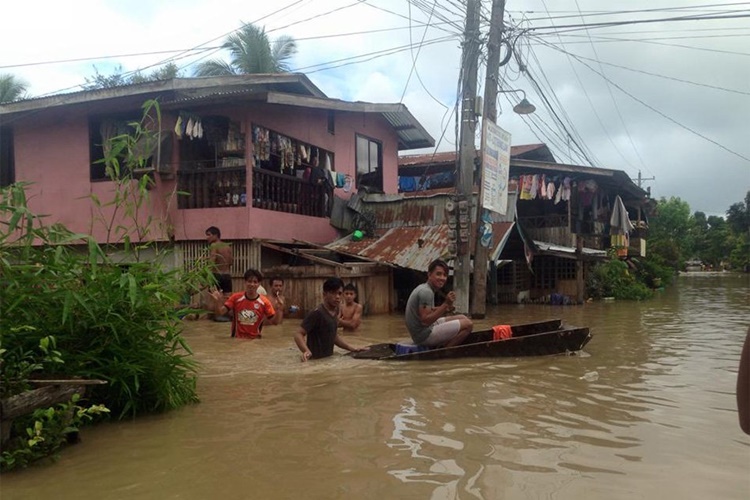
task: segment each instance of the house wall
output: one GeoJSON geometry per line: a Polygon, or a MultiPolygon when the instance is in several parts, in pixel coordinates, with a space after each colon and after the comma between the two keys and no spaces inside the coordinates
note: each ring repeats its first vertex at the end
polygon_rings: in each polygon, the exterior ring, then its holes
{"type": "MultiPolygon", "coordinates": [[[[260,103],[248,110],[246,116],[246,130],[250,130],[249,126],[254,123],[335,153],[335,170],[356,179],[356,133],[382,142],[383,170],[383,187],[385,193],[398,193],[398,137],[387,122],[380,114],[345,112],[335,111],[335,125],[333,135],[327,131],[328,110],[302,108],[293,106],[274,106],[260,103]]],[[[348,198],[351,194],[337,188],[335,194],[343,198],[348,198]]],[[[356,184],[354,184],[352,192],[356,192],[356,184]]]]}
{"type": "Polygon", "coordinates": [[[89,180],[89,160],[88,123],[86,117],[79,114],[47,121],[40,115],[14,125],[14,143],[16,180],[34,183],[28,188],[29,209],[38,214],[50,214],[53,222],[59,222],[76,232],[88,232],[91,210],[91,202],[87,197],[93,193],[94,186],[89,180]]]}
{"type": "MultiPolygon", "coordinates": [[[[91,223],[97,218],[98,210],[90,198],[93,194],[104,203],[112,199],[114,182],[90,182],[90,170],[88,117],[90,113],[102,114],[102,109],[72,107],[62,110],[44,110],[14,123],[14,139],[16,179],[33,183],[29,190],[30,209],[39,214],[49,214],[48,222],[60,222],[73,231],[92,234],[100,243],[107,240],[106,226],[99,222],[91,223]]],[[[335,134],[328,133],[328,112],[324,110],[251,103],[238,106],[201,107],[196,113],[221,114],[241,123],[245,131],[247,158],[252,158],[251,125],[255,123],[334,152],[335,156],[335,170],[356,178],[355,151],[355,134],[360,133],[383,143],[384,190],[388,193],[397,193],[397,136],[380,114],[335,112],[335,134]]],[[[138,218],[142,221],[152,218],[160,223],[152,227],[148,239],[203,240],[206,228],[213,225],[222,229],[222,238],[230,240],[256,238],[286,240],[298,239],[318,243],[327,243],[339,236],[328,219],[266,210],[249,206],[182,210],[177,209],[175,194],[176,180],[158,175],[149,203],[141,209],[138,218]]],[[[130,219],[105,208],[100,215],[113,226],[121,224],[132,226],[130,219]]],[[[165,110],[163,114],[163,130],[172,130],[177,112],[165,110]]],[[[336,196],[347,198],[352,194],[336,188],[336,196]]],[[[248,175],[247,193],[252,192],[252,176],[248,175]]],[[[180,159],[175,147],[173,164],[180,159]]]]}

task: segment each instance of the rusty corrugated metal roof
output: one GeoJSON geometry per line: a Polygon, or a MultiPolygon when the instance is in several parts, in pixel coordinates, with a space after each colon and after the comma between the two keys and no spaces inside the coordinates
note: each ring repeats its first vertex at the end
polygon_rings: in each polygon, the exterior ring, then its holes
{"type": "MultiPolygon", "coordinates": [[[[406,227],[404,226],[378,230],[376,238],[366,238],[355,242],[349,235],[325,246],[329,249],[357,255],[378,262],[382,262],[408,269],[420,271],[426,271],[429,263],[438,258],[451,259],[448,248],[451,242],[450,235],[450,229],[446,223],[429,226],[406,227]]],[[[506,235],[512,228],[514,224],[510,222],[497,222],[492,224],[494,246],[503,245],[507,240],[506,235]]],[[[475,234],[472,227],[470,234],[475,234]]],[[[495,249],[491,254],[497,253],[495,249]]]]}
{"type": "Polygon", "coordinates": [[[354,241],[349,237],[338,240],[326,246],[327,248],[356,254],[374,261],[389,263],[403,268],[426,271],[428,264],[435,259],[443,257],[447,254],[450,230],[446,224],[424,227],[397,227],[379,231],[377,238],[366,238],[359,241],[354,241]]]}

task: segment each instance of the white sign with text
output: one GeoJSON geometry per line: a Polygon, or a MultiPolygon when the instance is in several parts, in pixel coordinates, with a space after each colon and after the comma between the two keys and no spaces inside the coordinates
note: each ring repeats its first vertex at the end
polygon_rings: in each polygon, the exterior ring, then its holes
{"type": "Polygon", "coordinates": [[[507,210],[509,171],[511,139],[511,134],[489,120],[484,120],[482,138],[482,208],[504,215],[507,210]]]}

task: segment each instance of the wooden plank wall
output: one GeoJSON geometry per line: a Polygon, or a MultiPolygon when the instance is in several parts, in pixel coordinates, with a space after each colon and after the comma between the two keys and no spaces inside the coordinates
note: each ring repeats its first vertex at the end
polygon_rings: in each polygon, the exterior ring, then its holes
{"type": "MultiPolygon", "coordinates": [[[[246,270],[249,268],[261,269],[260,249],[260,245],[258,241],[250,239],[248,240],[222,240],[231,244],[233,249],[234,261],[231,271],[233,287],[233,291],[240,291],[244,289],[244,281],[243,277],[246,270]]],[[[187,241],[179,242],[176,246],[177,266],[182,268],[189,269],[197,262],[208,258],[208,244],[203,240],[198,241],[187,241]]]]}
{"type": "Polygon", "coordinates": [[[307,312],[318,306],[322,300],[322,287],[325,280],[338,275],[346,284],[352,282],[358,289],[359,303],[363,305],[364,314],[368,315],[379,314],[386,314],[391,312],[392,293],[391,286],[390,269],[382,266],[364,265],[352,265],[352,269],[315,264],[306,266],[290,266],[282,265],[263,270],[264,276],[277,275],[285,279],[284,292],[288,305],[296,305],[301,309],[294,317],[301,317],[307,312]]]}

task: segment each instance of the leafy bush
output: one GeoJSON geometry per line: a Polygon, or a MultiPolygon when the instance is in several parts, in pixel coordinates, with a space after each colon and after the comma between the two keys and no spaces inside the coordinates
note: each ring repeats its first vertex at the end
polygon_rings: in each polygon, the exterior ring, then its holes
{"type": "Polygon", "coordinates": [[[77,405],[80,397],[77,393],[69,403],[64,403],[45,409],[35,410],[31,415],[24,418],[18,418],[14,420],[14,429],[17,436],[6,446],[0,455],[0,471],[4,472],[17,468],[25,467],[32,462],[54,454],[67,442],[71,436],[77,433],[81,425],[99,415],[109,411],[106,407],[99,405],[84,407],[77,405]]]}
{"type": "Polygon", "coordinates": [[[587,278],[587,290],[588,296],[594,298],[613,297],[620,300],[643,300],[651,297],[653,293],[648,287],[638,281],[630,272],[627,263],[614,259],[606,262],[597,264],[587,278]]]}
{"type": "Polygon", "coordinates": [[[60,356],[60,352],[56,350],[56,339],[52,336],[47,336],[40,338],[37,350],[26,350],[22,337],[35,329],[30,326],[13,328],[5,334],[0,334],[0,381],[0,399],[20,393],[30,388],[28,381],[35,373],[42,372],[46,368],[50,371],[56,371],[50,365],[62,364],[63,361],[60,356]]]}
{"type": "Polygon", "coordinates": [[[208,266],[195,266],[191,271],[169,270],[162,263],[171,255],[152,241],[151,230],[157,224],[162,224],[160,234],[171,234],[167,214],[163,221],[145,217],[143,208],[149,205],[150,189],[154,181],[147,175],[136,177],[150,161],[161,138],[161,113],[155,100],[144,103],[142,120],[128,124],[132,133],[115,136],[104,149],[105,170],[114,187],[107,200],[91,197],[93,211],[92,224],[104,229],[107,241],[101,246],[89,235],[75,234],[59,224],[47,224],[27,208],[25,184],[16,184],[0,190],[0,220],[6,223],[0,227],[0,337],[0,344],[6,355],[0,382],[6,394],[23,389],[22,376],[31,372],[51,373],[60,368],[49,364],[49,353],[38,352],[45,338],[53,338],[58,357],[65,360],[64,373],[68,376],[102,379],[109,383],[92,390],[92,399],[105,404],[120,416],[171,409],[197,400],[195,389],[195,365],[189,348],[180,334],[182,316],[189,311],[175,309],[185,295],[197,291],[212,278],[208,266]],[[129,256],[127,264],[111,256],[119,254],[129,256]],[[20,384],[5,384],[6,376],[13,376],[20,384]],[[149,260],[143,260],[144,250],[148,250],[149,260]]]}
{"type": "Polygon", "coordinates": [[[675,271],[670,267],[660,264],[658,258],[649,258],[645,259],[634,259],[633,262],[636,267],[635,274],[637,279],[651,289],[669,285],[675,275],[675,271]]]}
{"type": "Polygon", "coordinates": [[[0,471],[20,467],[55,452],[80,425],[112,409],[120,417],[174,408],[197,401],[195,369],[192,353],[181,335],[181,318],[192,310],[176,308],[184,296],[196,291],[211,279],[209,266],[199,264],[188,271],[170,270],[162,263],[171,255],[156,243],[149,243],[152,224],[163,224],[161,234],[171,234],[168,221],[141,217],[154,181],[149,176],[133,177],[149,160],[147,150],[160,139],[160,112],[154,100],[145,103],[143,121],[131,123],[132,133],[114,137],[105,151],[104,165],[114,189],[108,202],[91,196],[93,212],[92,225],[103,224],[107,237],[103,246],[87,235],[75,234],[59,224],[49,224],[28,209],[25,184],[15,184],[0,190],[0,369],[0,397],[6,398],[30,389],[29,378],[37,377],[102,379],[109,383],[93,388],[88,399],[97,403],[88,407],[78,406],[78,395],[71,402],[46,409],[37,409],[33,414],[15,419],[11,438],[0,455],[0,471]],[[119,254],[128,256],[128,262],[110,256],[119,254]]]}
{"type": "Polygon", "coordinates": [[[0,218],[10,221],[6,231],[0,232],[0,275],[3,279],[0,295],[3,313],[0,317],[0,341],[6,353],[2,368],[4,382],[12,374],[33,371],[49,372],[60,369],[43,360],[42,354],[26,361],[31,367],[19,364],[23,353],[34,352],[47,337],[53,336],[59,356],[65,360],[65,375],[107,380],[108,384],[95,390],[92,397],[123,416],[145,411],[159,411],[177,407],[196,400],[195,385],[195,363],[190,358],[191,352],[181,335],[180,311],[175,308],[186,291],[198,289],[208,273],[204,268],[192,273],[165,269],[157,262],[134,262],[124,265],[114,263],[96,242],[86,236],[74,234],[59,226],[46,226],[26,209],[23,186],[13,186],[0,193],[0,218]],[[85,251],[61,243],[86,242],[85,251]]]}

